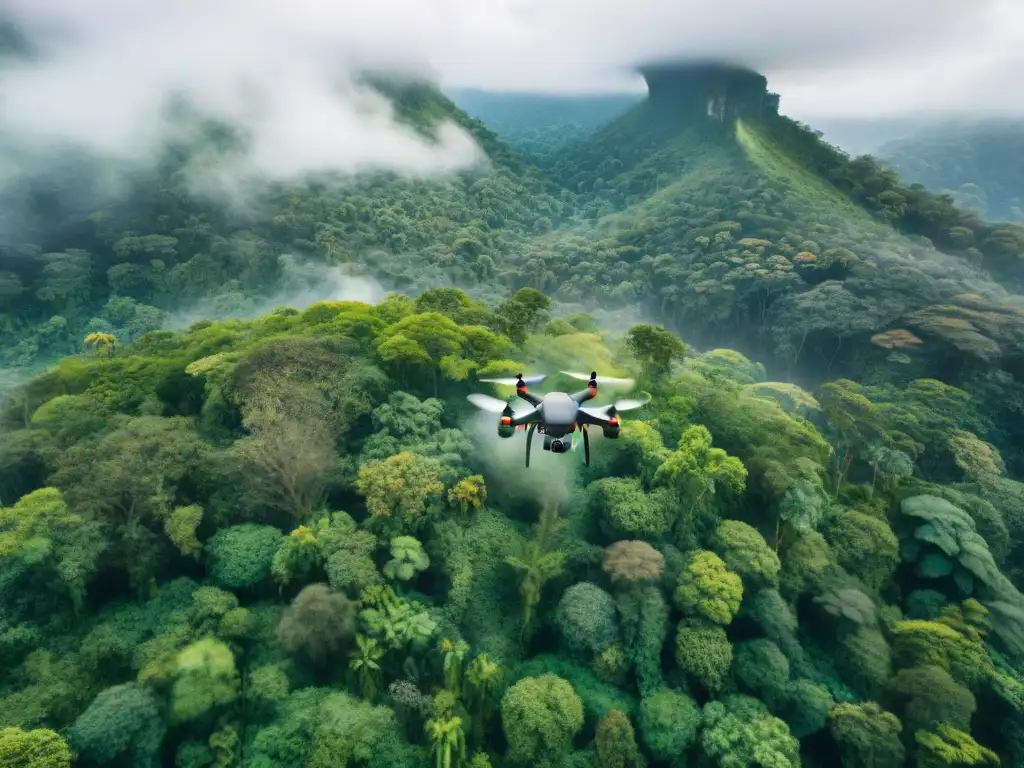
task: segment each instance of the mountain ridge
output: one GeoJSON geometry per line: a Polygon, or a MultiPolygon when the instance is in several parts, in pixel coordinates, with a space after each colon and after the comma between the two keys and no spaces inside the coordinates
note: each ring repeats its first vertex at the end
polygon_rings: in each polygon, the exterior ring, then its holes
{"type": "MultiPolygon", "coordinates": [[[[873,284],[856,251],[865,248],[877,264],[880,242],[895,250],[882,260],[937,286],[956,273],[957,287],[928,292],[916,301],[917,308],[955,295],[981,292],[997,303],[1009,296],[999,282],[1009,277],[1021,284],[1013,249],[1024,250],[1024,228],[1000,228],[954,208],[948,200],[899,183],[898,178],[869,158],[850,159],[803,125],[770,111],[738,120],[741,109],[709,113],[666,97],[642,100],[564,152],[550,168],[539,168],[428,82],[369,81],[394,102],[398,117],[428,134],[438,123],[449,119],[474,135],[490,158],[491,167],[462,172],[441,183],[406,182],[393,174],[365,174],[331,194],[380,194],[361,215],[346,204],[311,229],[309,211],[293,215],[284,229],[258,224],[255,242],[267,243],[293,228],[289,249],[301,257],[329,263],[358,263],[396,288],[417,290],[439,280],[493,296],[493,278],[507,290],[528,284],[532,273],[543,275],[533,286],[545,291],[562,281],[554,297],[571,305],[608,301],[615,307],[637,302],[663,319],[688,323],[695,341],[716,344],[729,337],[747,353],[786,357],[789,343],[782,337],[766,341],[774,303],[785,318],[787,304],[825,279],[854,278],[849,287],[873,284]],[[779,287],[737,289],[731,259],[748,264],[750,278],[760,274],[749,256],[774,261],[768,270],[779,287]],[[387,234],[360,234],[364,214],[378,221],[386,210],[398,227],[387,234]],[[944,277],[925,264],[942,256],[923,235],[931,235],[959,266],[944,277]],[[451,220],[458,199],[460,225],[431,232],[422,222],[441,221],[424,206],[428,201],[451,220]],[[699,327],[665,308],[689,302],[702,319],[699,327]],[[571,251],[594,271],[588,276],[563,258],[571,251]],[[420,251],[418,266],[404,253],[409,246],[420,251]],[[733,318],[718,331],[708,318],[733,318]],[[582,237],[590,243],[582,249],[568,241],[582,237]],[[762,240],[753,252],[740,242],[762,240]],[[983,289],[987,270],[997,278],[983,289]],[[755,305],[757,323],[745,324],[755,305]],[[550,266],[523,270],[530,262],[550,266]]],[[[138,249],[131,237],[105,243],[94,235],[83,250],[135,292],[113,291],[119,321],[141,329],[171,308],[153,292],[168,278],[151,272],[164,263],[148,245],[137,251],[149,264],[117,266],[114,246],[138,249]]],[[[883,332],[902,315],[850,301],[862,308],[861,337],[883,332]]],[[[684,87],[723,93],[722,69],[687,70],[684,87]]],[[[279,259],[266,252],[260,270],[234,284],[244,291],[283,271],[279,259]]],[[[271,186],[261,205],[287,210],[287,200],[312,188],[271,186]]],[[[185,220],[179,212],[177,226],[151,232],[147,237],[178,239],[185,220]]],[[[116,330],[109,307],[91,326],[116,330]]],[[[250,226],[244,221],[231,224],[222,217],[213,227],[239,232],[250,226]]],[[[758,94],[768,94],[764,78],[743,72],[758,94]]],[[[25,288],[8,279],[9,294],[25,301],[25,288]]],[[[63,266],[82,262],[83,256],[50,256],[63,266]]],[[[182,262],[167,277],[188,271],[182,262]]],[[[65,342],[70,350],[78,345],[72,334],[65,342]]],[[[184,292],[200,298],[198,286],[184,292]]]]}

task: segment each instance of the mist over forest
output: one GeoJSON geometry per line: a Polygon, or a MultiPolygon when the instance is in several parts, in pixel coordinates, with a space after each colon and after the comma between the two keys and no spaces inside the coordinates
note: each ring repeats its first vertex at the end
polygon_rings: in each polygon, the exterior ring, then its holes
{"type": "Polygon", "coordinates": [[[811,3],[523,1],[359,4],[12,0],[0,11],[0,655],[0,768],[327,768],[755,768],[956,768],[1024,765],[1024,109],[1019,87],[1024,16],[1010,0],[811,3]],[[578,393],[567,453],[552,452],[553,413],[528,401],[547,392],[578,393]]]}

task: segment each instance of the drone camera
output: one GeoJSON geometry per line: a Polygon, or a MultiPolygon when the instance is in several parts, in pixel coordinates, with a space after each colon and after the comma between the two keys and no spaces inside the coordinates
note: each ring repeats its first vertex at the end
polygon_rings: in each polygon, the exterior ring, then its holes
{"type": "Polygon", "coordinates": [[[556,437],[546,435],[543,447],[544,450],[557,454],[563,454],[569,452],[572,447],[572,435],[567,435],[556,437]]]}

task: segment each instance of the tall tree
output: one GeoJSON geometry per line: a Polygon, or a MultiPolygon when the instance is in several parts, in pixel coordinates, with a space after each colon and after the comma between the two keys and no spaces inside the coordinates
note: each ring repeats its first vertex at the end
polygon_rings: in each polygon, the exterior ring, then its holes
{"type": "Polygon", "coordinates": [[[562,573],[564,562],[563,552],[554,548],[557,534],[561,527],[556,508],[551,505],[545,505],[542,509],[533,539],[523,543],[517,553],[506,558],[505,562],[518,572],[520,581],[520,592],[523,601],[522,628],[521,638],[525,642],[530,636],[534,608],[541,598],[541,594],[544,584],[562,573]]]}
{"type": "Polygon", "coordinates": [[[323,422],[308,420],[295,420],[282,417],[275,411],[260,409],[249,414],[245,422],[251,433],[237,442],[233,448],[241,460],[247,479],[246,492],[253,504],[283,511],[297,521],[303,521],[322,500],[337,461],[332,440],[323,422]]]}
{"type": "Polygon", "coordinates": [[[626,345],[635,358],[641,363],[646,374],[653,379],[658,379],[669,373],[673,360],[680,359],[686,354],[685,344],[674,334],[662,327],[648,324],[639,324],[630,328],[626,335],[626,345]]]}

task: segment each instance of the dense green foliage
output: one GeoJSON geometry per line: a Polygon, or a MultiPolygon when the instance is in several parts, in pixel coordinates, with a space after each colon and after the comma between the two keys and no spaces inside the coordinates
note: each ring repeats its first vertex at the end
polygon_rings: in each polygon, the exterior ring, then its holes
{"type": "Polygon", "coordinates": [[[907,180],[921,183],[932,189],[950,195],[960,207],[990,219],[1024,222],[1024,130],[1018,121],[989,119],[969,122],[945,121],[883,144],[876,150],[876,154],[907,180]]]}
{"type": "Polygon", "coordinates": [[[13,390],[0,415],[0,765],[241,767],[484,766],[956,766],[1024,763],[1024,387],[1024,303],[1013,293],[1024,230],[983,221],[863,160],[846,158],[785,117],[729,122],[686,120],[669,105],[645,101],[538,171],[429,89],[388,87],[406,118],[423,128],[450,113],[479,135],[493,166],[434,183],[379,176],[267,187],[247,219],[192,195],[180,172],[188,147],[136,183],[134,198],[100,210],[9,209],[0,299],[3,360],[27,368],[60,357],[13,390]],[[540,389],[578,388],[558,370],[589,370],[637,378],[651,403],[626,415],[618,441],[594,437],[593,464],[536,450],[530,470],[522,468],[523,438],[498,440],[495,419],[465,402],[483,378],[534,369],[552,374],[540,389]],[[379,301],[326,300],[242,319],[201,319],[175,331],[160,328],[181,302],[209,300],[210,314],[243,313],[309,277],[299,258],[373,275],[396,290],[379,301]],[[604,315],[596,308],[644,310],[661,323],[604,315]]]}

